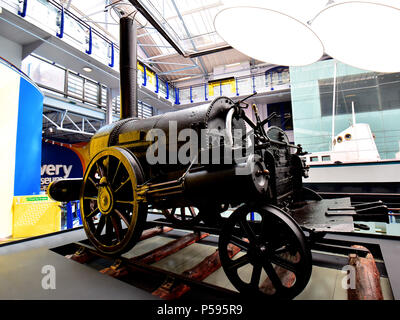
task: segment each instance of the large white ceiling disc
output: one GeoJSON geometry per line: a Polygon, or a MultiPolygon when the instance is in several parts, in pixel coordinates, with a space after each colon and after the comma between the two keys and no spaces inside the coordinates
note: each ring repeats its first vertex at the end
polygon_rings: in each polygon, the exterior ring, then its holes
{"type": "Polygon", "coordinates": [[[215,29],[220,36],[231,46],[246,55],[255,59],[273,64],[289,66],[301,66],[311,64],[319,60],[324,53],[324,49],[322,43],[314,31],[304,22],[281,11],[265,7],[264,5],[259,6],[255,6],[249,3],[225,8],[216,15],[214,22],[215,29]]]}
{"type": "Polygon", "coordinates": [[[400,43],[398,35],[400,28],[400,8],[392,5],[393,2],[386,0],[372,2],[373,1],[350,1],[334,4],[324,9],[316,16],[311,25],[314,30],[323,43],[326,53],[338,60],[344,63],[361,69],[379,72],[400,72],[400,43]]]}

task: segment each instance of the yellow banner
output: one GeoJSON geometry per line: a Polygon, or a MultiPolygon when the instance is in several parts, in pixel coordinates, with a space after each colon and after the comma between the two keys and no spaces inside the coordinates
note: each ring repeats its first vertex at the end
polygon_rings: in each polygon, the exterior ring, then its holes
{"type": "MultiPolygon", "coordinates": [[[[146,67],[146,72],[147,80],[150,84],[155,85],[155,73],[150,70],[147,68],[146,67]]],[[[137,69],[144,73],[144,66],[138,62],[137,63],[137,69]]]]}
{"type": "Polygon", "coordinates": [[[31,237],[56,232],[61,230],[61,212],[60,203],[49,199],[47,195],[38,195],[36,196],[18,196],[14,197],[13,210],[13,238],[20,238],[31,237]]]}
{"type": "Polygon", "coordinates": [[[217,87],[217,90],[220,90],[220,86],[230,85],[231,93],[236,93],[236,83],[235,79],[226,79],[228,80],[217,81],[209,83],[209,96],[214,96],[214,88],[217,87]]]}

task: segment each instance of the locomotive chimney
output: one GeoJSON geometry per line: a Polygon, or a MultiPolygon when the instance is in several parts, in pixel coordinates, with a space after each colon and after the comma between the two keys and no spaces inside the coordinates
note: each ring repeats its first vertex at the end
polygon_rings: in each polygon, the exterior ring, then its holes
{"type": "Polygon", "coordinates": [[[137,108],[137,31],[136,24],[132,18],[128,17],[122,17],[120,20],[120,100],[121,98],[120,107],[120,118],[125,119],[138,116],[137,108]]]}

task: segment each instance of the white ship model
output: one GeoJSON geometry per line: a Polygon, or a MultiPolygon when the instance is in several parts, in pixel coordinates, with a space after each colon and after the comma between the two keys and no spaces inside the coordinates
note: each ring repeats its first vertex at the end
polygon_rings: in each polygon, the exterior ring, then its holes
{"type": "Polygon", "coordinates": [[[305,184],[315,190],[322,192],[341,192],[396,193],[400,193],[400,152],[397,153],[395,159],[387,160],[382,160],[379,153],[375,142],[375,138],[368,123],[356,123],[353,105],[353,124],[332,139],[332,146],[330,151],[310,153],[305,155],[306,162],[310,167],[309,174],[309,178],[304,180],[305,184]]]}

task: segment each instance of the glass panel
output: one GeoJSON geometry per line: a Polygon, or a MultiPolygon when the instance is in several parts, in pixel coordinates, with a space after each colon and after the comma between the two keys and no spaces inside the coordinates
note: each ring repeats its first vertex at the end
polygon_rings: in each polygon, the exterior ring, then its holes
{"type": "Polygon", "coordinates": [[[113,98],[112,103],[113,108],[112,109],[114,114],[120,114],[120,96],[118,96],[113,98]]]}
{"type": "Polygon", "coordinates": [[[83,99],[83,87],[84,83],[83,78],[71,73],[69,73],[68,76],[68,86],[67,93],[72,95],[76,97],[75,98],[79,97],[83,99]]]}
{"type": "MultiPolygon", "coordinates": [[[[376,110],[380,105],[378,99],[377,78],[373,73],[369,73],[362,76],[356,74],[337,78],[337,89],[336,114],[351,114],[352,110],[352,102],[357,106],[357,113],[364,112],[370,112],[376,110]]],[[[333,78],[328,79],[319,80],[319,87],[321,103],[321,112],[322,116],[332,116],[333,86],[333,78]]]]}
{"type": "Polygon", "coordinates": [[[28,75],[31,79],[40,85],[41,84],[57,90],[64,92],[65,71],[58,67],[53,65],[31,56],[28,56],[22,63],[22,71],[28,75]]]}
{"type": "MultiPolygon", "coordinates": [[[[337,62],[337,67],[335,107],[335,134],[342,132],[352,123],[352,104],[354,104],[355,116],[357,123],[367,123],[376,138],[375,142],[382,159],[394,159],[399,151],[400,136],[397,123],[394,119],[398,119],[400,111],[400,73],[384,74],[357,69],[337,62]]],[[[296,143],[301,143],[308,152],[329,150],[331,146],[331,138],[334,71],[334,60],[328,60],[304,67],[290,67],[291,91],[296,143]],[[316,139],[310,140],[313,135],[316,139]]]]}
{"type": "Polygon", "coordinates": [[[16,14],[17,14],[18,11],[22,11],[23,3],[22,3],[18,0],[8,0],[6,1],[1,1],[1,5],[0,6],[7,9],[8,10],[16,14]]]}
{"type": "Polygon", "coordinates": [[[85,101],[87,102],[91,102],[95,104],[97,104],[98,103],[99,89],[98,85],[87,80],[86,80],[84,85],[85,87],[85,101]]]}
{"type": "Polygon", "coordinates": [[[165,82],[160,80],[159,83],[159,92],[163,98],[164,97],[166,96],[166,84],[165,82]]]}
{"type": "Polygon", "coordinates": [[[237,84],[239,95],[246,95],[251,94],[253,93],[252,80],[251,78],[238,78],[237,83],[237,84]]]}
{"type": "Polygon", "coordinates": [[[138,117],[141,118],[147,118],[152,116],[153,115],[153,111],[152,107],[140,101],[138,101],[138,117]]]}
{"type": "Polygon", "coordinates": [[[107,106],[107,88],[103,86],[101,86],[101,105],[105,107],[107,106]]]}
{"type": "Polygon", "coordinates": [[[44,0],[30,0],[28,2],[27,15],[28,19],[36,23],[34,24],[41,26],[45,30],[55,35],[59,30],[59,25],[57,25],[57,17],[59,21],[60,11],[48,2],[44,0]]]}
{"type": "MultiPolygon", "coordinates": [[[[93,33],[92,37],[93,49],[93,56],[103,63],[107,65],[111,62],[111,49],[110,44],[100,37],[94,33],[93,33]]],[[[114,53],[114,64],[118,59],[115,58],[115,50],[114,53]]]]}
{"type": "Polygon", "coordinates": [[[147,78],[146,88],[147,88],[153,92],[156,90],[156,77],[155,73],[151,71],[147,68],[146,73],[146,80],[147,78]]]}
{"type": "Polygon", "coordinates": [[[143,85],[144,81],[144,71],[143,67],[139,67],[137,71],[137,75],[138,79],[137,78],[138,85],[143,85]]]}
{"type": "MultiPolygon", "coordinates": [[[[141,2],[144,6],[164,28],[171,38],[175,40],[184,51],[192,51],[195,47],[199,50],[206,47],[211,47],[225,44],[215,31],[213,25],[214,17],[224,4],[220,1],[210,0],[205,0],[198,3],[186,1],[176,1],[173,3],[168,1],[158,0],[153,1],[145,0],[141,2]]],[[[160,41],[155,34],[152,37],[157,44],[160,41]]],[[[172,49],[161,48],[162,51],[167,52],[172,49]]]]}
{"type": "Polygon", "coordinates": [[[190,98],[190,88],[181,88],[179,92],[180,96],[180,103],[182,104],[186,104],[191,103],[190,98]]]}
{"type": "Polygon", "coordinates": [[[234,95],[236,93],[236,89],[235,80],[233,80],[228,83],[222,83],[221,90],[222,88],[222,96],[226,96],[230,97],[234,95]]]}
{"type": "Polygon", "coordinates": [[[88,39],[89,30],[73,18],[66,14],[65,15],[65,21],[64,34],[65,38],[64,40],[75,47],[84,52],[89,48],[87,43],[88,39]]]}
{"type": "Polygon", "coordinates": [[[169,86],[169,101],[175,102],[175,88],[171,86],[169,86]]]}
{"type": "Polygon", "coordinates": [[[120,55],[119,50],[115,48],[114,49],[114,68],[112,69],[120,71],[119,70],[119,66],[120,64],[119,65],[120,58],[119,60],[120,55]]]}
{"type": "Polygon", "coordinates": [[[400,109],[400,73],[396,73],[392,74],[377,74],[378,90],[378,94],[380,98],[381,105],[383,110],[400,109]]]}
{"type": "Polygon", "coordinates": [[[192,88],[192,98],[194,102],[200,102],[205,101],[205,96],[204,89],[205,91],[205,86],[197,86],[192,88]]]}

